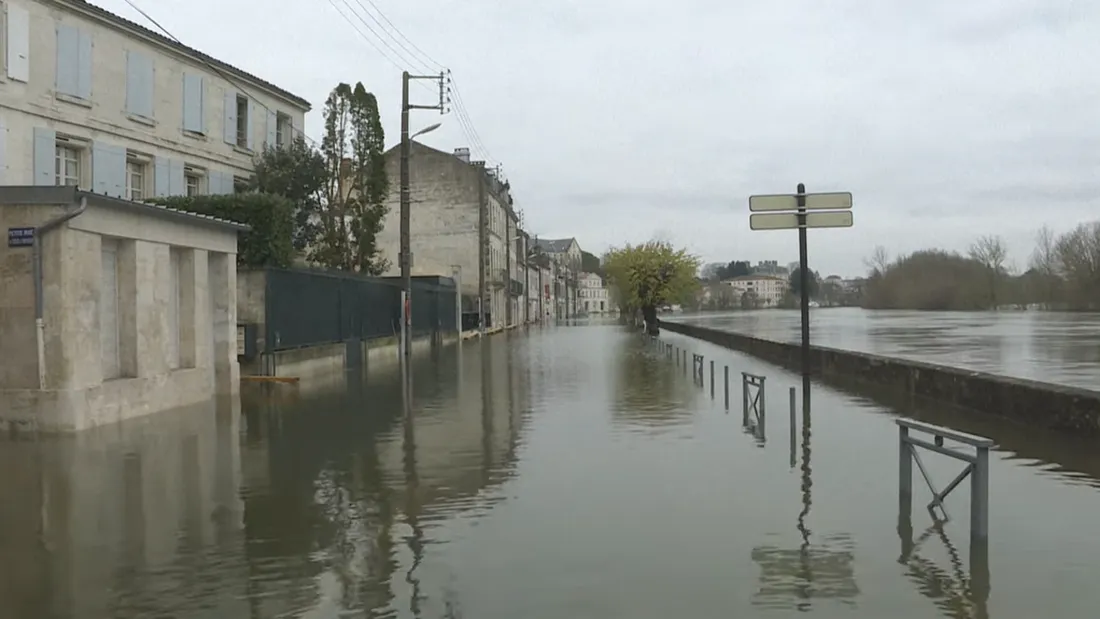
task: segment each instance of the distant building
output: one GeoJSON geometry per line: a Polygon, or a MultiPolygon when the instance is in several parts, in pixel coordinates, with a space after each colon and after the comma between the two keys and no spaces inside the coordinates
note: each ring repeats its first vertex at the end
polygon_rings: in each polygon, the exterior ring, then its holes
{"type": "Polygon", "coordinates": [[[779,277],[785,277],[789,276],[790,272],[788,268],[779,265],[776,260],[767,260],[765,261],[759,261],[756,265],[751,268],[751,275],[767,275],[779,277]]]}
{"type": "Polygon", "coordinates": [[[155,196],[233,193],[245,186],[254,168],[253,161],[266,145],[280,146],[300,133],[309,102],[264,80],[82,0],[25,0],[5,3],[3,67],[0,74],[4,95],[3,129],[0,133],[0,185],[70,185],[94,193],[138,201],[155,196]]]}
{"type": "Polygon", "coordinates": [[[578,289],[578,277],[582,260],[582,252],[575,238],[566,239],[536,239],[536,246],[542,253],[547,255],[555,266],[555,278],[556,286],[554,293],[556,300],[555,316],[559,318],[568,318],[576,315],[580,308],[577,295],[578,289]]]}
{"type": "Polygon", "coordinates": [[[582,273],[578,280],[579,300],[586,314],[605,314],[612,311],[608,291],[602,277],[593,273],[582,273]]]}
{"type": "MultiPolygon", "coordinates": [[[[522,299],[525,295],[527,261],[516,257],[526,252],[508,183],[502,181],[494,171],[486,169],[483,161],[470,161],[468,149],[456,149],[455,153],[447,153],[413,141],[410,148],[410,215],[412,274],[450,277],[457,267],[460,274],[464,314],[476,316],[480,310],[484,311],[487,327],[519,324],[523,320],[522,299]]],[[[391,263],[385,275],[400,275],[400,195],[395,186],[387,200],[388,211],[377,239],[377,247],[391,263]]],[[[400,148],[394,147],[385,153],[388,176],[396,180],[400,174],[400,148]]]]}
{"type": "Polygon", "coordinates": [[[722,283],[733,288],[738,303],[745,294],[749,294],[755,296],[759,307],[773,307],[779,305],[790,284],[786,278],[764,275],[748,275],[725,280],[722,283]]]}

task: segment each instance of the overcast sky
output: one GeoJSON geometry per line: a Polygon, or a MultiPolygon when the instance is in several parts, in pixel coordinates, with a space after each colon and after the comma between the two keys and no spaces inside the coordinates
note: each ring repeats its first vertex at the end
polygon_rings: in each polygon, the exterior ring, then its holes
{"type": "MultiPolygon", "coordinates": [[[[1035,230],[1045,223],[1061,232],[1100,213],[1100,3],[1093,0],[679,0],[555,0],[551,2],[464,0],[134,0],[184,42],[312,100],[306,132],[320,138],[322,104],[329,90],[339,81],[362,81],[379,99],[389,144],[399,137],[400,66],[415,72],[439,71],[435,61],[451,69],[465,108],[487,152],[474,147],[475,156],[501,163],[531,232],[545,238],[575,236],[588,251],[659,237],[687,247],[707,261],[797,259],[797,235],[794,231],[750,232],[748,225],[748,195],[792,191],[799,181],[810,191],[848,190],[855,194],[854,228],[810,232],[811,263],[818,271],[856,276],[876,243],[896,254],[930,246],[964,250],[977,234],[1002,234],[1019,266],[1026,266],[1035,230]],[[392,31],[386,18],[432,60],[376,38],[392,31]]],[[[423,141],[442,150],[471,145],[472,140],[455,113],[423,141]]],[[[140,23],[145,21],[122,0],[92,0],[140,23]]],[[[413,112],[412,129],[440,121],[434,112],[413,112]]],[[[414,87],[418,102],[431,103],[432,92],[414,87]]]]}

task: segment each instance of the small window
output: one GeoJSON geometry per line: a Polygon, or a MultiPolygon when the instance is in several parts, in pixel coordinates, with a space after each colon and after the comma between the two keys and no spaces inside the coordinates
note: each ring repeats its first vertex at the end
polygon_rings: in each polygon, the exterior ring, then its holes
{"type": "Polygon", "coordinates": [[[237,112],[236,116],[237,128],[237,147],[247,148],[248,144],[249,110],[249,106],[247,97],[237,94],[236,101],[237,112]]]}
{"type": "Polygon", "coordinates": [[[79,186],[81,175],[81,161],[82,149],[66,144],[58,144],[56,148],[56,185],[63,186],[79,186]]]}
{"type": "Polygon", "coordinates": [[[146,161],[133,154],[128,154],[126,165],[126,199],[133,201],[143,201],[149,194],[147,187],[148,174],[147,173],[148,165],[146,161]]]}
{"type": "Polygon", "coordinates": [[[290,116],[283,113],[277,113],[276,118],[276,147],[282,148],[288,145],[293,138],[292,133],[292,126],[290,116]]]}
{"type": "Polygon", "coordinates": [[[202,179],[201,175],[192,172],[192,173],[185,173],[186,195],[190,197],[201,195],[201,185],[202,179]]]}

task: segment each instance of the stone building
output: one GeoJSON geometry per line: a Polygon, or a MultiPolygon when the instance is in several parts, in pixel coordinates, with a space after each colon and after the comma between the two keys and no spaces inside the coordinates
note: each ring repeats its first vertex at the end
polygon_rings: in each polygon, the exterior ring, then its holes
{"type": "MultiPolygon", "coordinates": [[[[484,311],[488,328],[522,323],[520,300],[526,292],[521,266],[525,263],[516,256],[525,249],[516,241],[520,236],[519,224],[508,186],[495,171],[486,169],[482,161],[470,161],[468,149],[458,149],[452,154],[412,141],[410,148],[410,248],[413,255],[411,272],[414,276],[431,275],[450,277],[458,270],[460,274],[464,315],[484,311]]],[[[394,183],[386,203],[388,210],[376,245],[390,263],[386,276],[400,275],[400,188],[394,183]]],[[[385,153],[388,178],[400,179],[400,146],[395,146],[385,153]]]]}
{"type": "Polygon", "coordinates": [[[0,187],[0,219],[9,239],[0,249],[0,425],[52,432],[73,431],[208,401],[215,396],[239,393],[236,310],[236,260],[238,231],[248,229],[240,224],[77,190],[73,187],[0,187]]]}
{"type": "Polygon", "coordinates": [[[578,279],[578,302],[586,314],[602,315],[612,311],[608,291],[602,277],[595,273],[582,273],[578,279]]]}
{"type": "Polygon", "coordinates": [[[0,117],[0,185],[71,185],[100,194],[138,200],[154,196],[232,192],[251,176],[253,156],[266,144],[281,145],[300,132],[309,102],[268,82],[82,0],[18,0],[5,3],[4,38],[6,62],[0,77],[0,96],[4,109],[0,117]]]}

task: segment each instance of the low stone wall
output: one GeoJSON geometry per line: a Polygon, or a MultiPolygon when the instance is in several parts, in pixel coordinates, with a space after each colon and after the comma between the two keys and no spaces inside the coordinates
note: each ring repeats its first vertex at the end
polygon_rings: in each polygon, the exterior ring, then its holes
{"type": "MultiPolygon", "coordinates": [[[[1085,435],[1100,437],[1100,392],[1048,383],[1008,377],[915,361],[823,347],[813,346],[810,355],[812,373],[823,378],[841,377],[884,387],[913,396],[923,397],[1013,420],[1032,426],[1085,435]]],[[[801,366],[801,346],[794,344],[774,341],[693,325],[662,321],[663,329],[749,354],[777,365],[798,370],[801,366]]]]}

